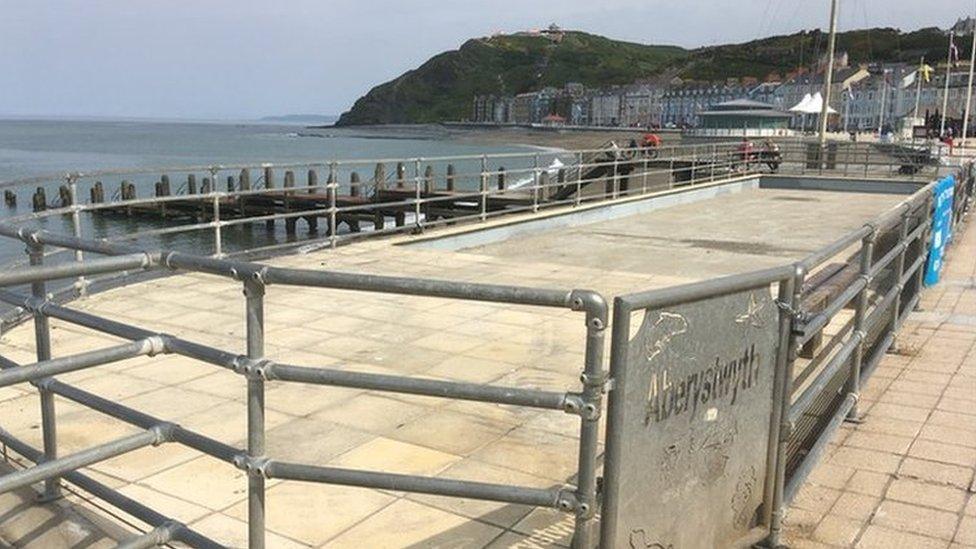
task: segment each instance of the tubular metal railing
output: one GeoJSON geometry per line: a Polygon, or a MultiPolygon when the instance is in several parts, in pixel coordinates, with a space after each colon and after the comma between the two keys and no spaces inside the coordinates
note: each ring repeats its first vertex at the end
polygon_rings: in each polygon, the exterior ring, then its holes
{"type": "Polygon", "coordinates": [[[148,446],[177,442],[246,471],[248,478],[249,548],[263,548],[265,531],[264,495],[266,478],[346,485],[479,499],[554,508],[575,514],[577,539],[589,539],[596,507],[598,428],[605,377],[603,369],[604,332],[608,315],[606,303],[598,293],[584,290],[560,290],[281,268],[172,252],[131,253],[132,248],[0,225],[0,235],[21,239],[29,248],[34,266],[0,274],[0,288],[32,282],[31,297],[0,289],[0,300],[20,306],[34,315],[38,362],[22,366],[5,359],[1,362],[0,387],[30,381],[42,394],[43,452],[32,448],[0,429],[0,441],[38,465],[0,478],[0,493],[45,480],[49,499],[57,497],[61,477],[155,526],[151,533],[122,545],[135,547],[178,541],[197,547],[221,546],[173,519],[152,514],[102,484],[78,473],[76,469],[148,446]],[[586,335],[580,392],[562,392],[434,380],[277,363],[264,357],[264,291],[270,284],[423,296],[570,309],[585,314],[586,335]],[[576,485],[547,489],[322,466],[281,461],[265,452],[264,383],[268,380],[363,389],[563,411],[580,417],[579,453],[576,485]],[[48,280],[130,269],[174,269],[218,275],[241,283],[246,297],[246,354],[239,354],[74,310],[48,301],[44,285],[48,280]],[[247,379],[247,448],[238,448],[57,381],[52,376],[140,356],[152,356],[171,352],[233,371],[247,379]],[[53,395],[60,396],[142,428],[146,431],[66,456],[58,455],[53,395]],[[49,317],[133,341],[126,344],[64,357],[51,358],[49,317]],[[83,251],[117,254],[113,257],[44,267],[41,262],[44,245],[64,246],[83,251]]]}
{"type": "MultiPolygon", "coordinates": [[[[614,300],[610,376],[613,382],[629,368],[632,352],[631,313],[637,310],[679,306],[701,299],[726,295],[746,289],[777,287],[781,335],[776,350],[769,446],[758,536],[755,529],[742,540],[766,539],[764,546],[779,547],[785,509],[820,458],[842,421],[857,418],[861,383],[869,377],[894,342],[897,332],[920,299],[932,225],[934,193],[938,183],[932,181],[892,209],[794,264],[669,288],[619,296],[614,300]],[[853,308],[851,319],[841,312],[853,308]]],[[[625,399],[616,385],[610,399],[605,477],[615,479],[627,465],[620,462],[623,442],[612,434],[623,427],[625,399]]],[[[626,542],[616,522],[624,499],[614,481],[604,495],[601,546],[616,547],[626,542]]],[[[968,163],[955,174],[952,224],[958,223],[972,204],[976,182],[973,163],[968,163]]]]}
{"type": "MultiPolygon", "coordinates": [[[[18,306],[33,316],[37,362],[22,366],[0,356],[0,387],[29,381],[41,395],[43,447],[39,451],[0,429],[0,442],[37,465],[0,478],[0,493],[44,480],[44,498],[58,498],[62,478],[149,524],[154,529],[122,546],[144,547],[179,541],[195,547],[220,547],[216,542],[172,518],[161,515],[81,473],[77,469],[147,446],[176,443],[214,457],[247,472],[249,548],[265,547],[265,480],[278,479],[367,487],[550,507],[574,514],[575,521],[574,547],[583,547],[592,538],[598,503],[597,472],[599,426],[605,392],[613,386],[604,369],[604,338],[608,323],[608,306],[600,294],[585,290],[563,290],[282,268],[219,257],[207,257],[174,251],[143,251],[136,246],[61,234],[0,222],[0,235],[25,242],[32,266],[0,273],[0,289],[29,283],[31,295],[1,289],[0,300],[18,306]],[[264,292],[268,285],[326,288],[570,309],[584,314],[586,330],[580,391],[562,392],[426,379],[279,363],[265,358],[264,292]],[[547,489],[286,462],[265,454],[264,390],[267,380],[365,389],[562,411],[581,418],[576,483],[547,489]],[[246,300],[246,353],[240,354],[72,309],[49,299],[46,284],[53,280],[123,271],[156,271],[169,269],[214,274],[241,284],[246,300]],[[153,356],[169,352],[232,371],[247,379],[247,445],[239,448],[58,381],[52,376],[138,356],[153,356]],[[59,456],[54,398],[55,394],[143,429],[140,433],[65,456],[59,456]],[[124,339],[132,343],[52,359],[50,317],[124,339]],[[45,266],[45,246],[74,250],[79,261],[45,266]],[[110,256],[103,259],[84,259],[82,252],[110,256]]],[[[765,499],[771,541],[778,541],[784,505],[789,502],[840,422],[856,413],[860,381],[869,375],[891,343],[900,324],[918,301],[935,183],[929,183],[897,207],[792,266],[776,269],[794,274],[780,279],[780,306],[791,312],[786,348],[780,348],[781,400],[774,409],[773,423],[782,422],[768,474],[770,495],[765,499]],[[826,305],[812,309],[807,275],[839,256],[843,261],[839,272],[856,271],[832,292],[826,305]],[[852,302],[856,311],[848,329],[840,329],[805,363],[801,349],[840,321],[840,312],[852,302]]],[[[748,162],[736,151],[711,145],[706,158],[734,155],[722,163],[699,164],[700,150],[691,156],[692,185],[715,180],[717,165],[728,169],[748,162]]],[[[674,289],[673,296],[688,297],[741,284],[751,273],[674,289]]],[[[958,221],[974,195],[971,169],[957,180],[954,220],[958,221]]],[[[621,197],[629,187],[621,189],[618,154],[591,165],[614,167],[601,194],[621,197]]],[[[421,196],[422,175],[414,180],[414,199],[400,202],[420,212],[437,198],[421,196]]],[[[216,220],[207,226],[220,232],[219,200],[225,196],[253,197],[261,192],[212,193],[216,220]]],[[[465,196],[485,198],[486,176],[504,171],[482,169],[479,189],[465,196]]],[[[99,204],[64,209],[73,214],[109,206],[99,204]]],[[[338,207],[328,208],[334,243],[338,207]]],[[[532,167],[534,190],[542,189],[540,168],[532,167]]],[[[338,184],[331,178],[329,199],[334,201],[338,184]]],[[[669,163],[680,162],[677,153],[663,157],[669,163]]],[[[641,164],[652,161],[646,156],[630,160],[641,164]]],[[[754,173],[747,164],[740,173],[754,173]]],[[[582,186],[579,180],[561,184],[582,186]]],[[[582,203],[579,193],[570,200],[582,203]]]]}
{"type": "Polygon", "coordinates": [[[773,171],[784,174],[893,178],[923,181],[938,175],[942,162],[942,147],[918,148],[849,143],[833,144],[821,151],[816,143],[782,141],[774,154],[760,145],[745,151],[741,143],[690,144],[652,148],[621,148],[614,146],[570,152],[523,153],[403,159],[357,160],[285,164],[254,164],[98,171],[0,182],[0,187],[12,193],[35,185],[33,212],[6,215],[8,222],[44,226],[65,217],[75,237],[105,238],[117,241],[141,241],[153,248],[180,235],[192,236],[194,251],[208,245],[214,258],[245,252],[228,241],[228,232],[262,224],[272,230],[279,219],[285,223],[285,240],[271,232],[259,246],[246,246],[247,253],[268,253],[292,247],[333,247],[368,236],[424,231],[435,226],[483,222],[507,215],[553,208],[568,208],[687,186],[704,185],[729,176],[773,171]],[[150,228],[128,226],[114,233],[96,218],[150,220],[150,228]],[[106,200],[102,179],[120,178],[122,191],[106,200]],[[47,191],[60,180],[58,203],[48,205],[47,191]],[[188,179],[171,194],[170,175],[188,179]],[[308,236],[298,238],[298,220],[305,220],[308,236]],[[296,171],[306,171],[303,184],[297,181],[296,171]],[[136,198],[139,191],[154,193],[154,197],[136,198]],[[374,171],[370,179],[361,179],[359,174],[374,171]],[[90,201],[81,200],[86,184],[90,201]],[[283,181],[276,183],[276,174],[283,172],[283,181]],[[263,174],[251,181],[252,170],[263,174]],[[197,186],[197,174],[205,175],[197,186]]]}

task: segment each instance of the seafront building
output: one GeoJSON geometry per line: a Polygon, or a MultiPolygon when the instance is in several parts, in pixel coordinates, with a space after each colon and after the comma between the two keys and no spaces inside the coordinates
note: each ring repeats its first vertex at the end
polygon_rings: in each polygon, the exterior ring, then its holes
{"type": "MultiPolygon", "coordinates": [[[[806,97],[823,90],[824,72],[798,71],[781,78],[771,74],[765,83],[749,78],[719,82],[686,81],[676,78],[669,81],[641,81],[630,85],[590,89],[578,83],[570,83],[562,88],[549,87],[512,96],[483,95],[473,98],[471,122],[495,124],[539,125],[551,114],[563,119],[566,125],[604,127],[664,127],[697,128],[703,125],[702,114],[718,104],[739,100],[749,100],[770,105],[778,111],[789,111],[806,97]]],[[[923,79],[916,65],[905,63],[870,64],[850,67],[846,66],[846,55],[841,55],[833,76],[830,106],[838,113],[830,118],[829,126],[836,131],[878,131],[883,126],[890,129],[928,121],[930,126],[941,118],[946,76],[946,64],[935,65],[928,80],[923,79]]],[[[948,87],[947,118],[958,127],[964,114],[968,77],[968,62],[959,62],[952,69],[948,87]]],[[[816,124],[817,116],[812,114],[793,114],[788,122],[789,129],[811,131],[816,124]]]]}

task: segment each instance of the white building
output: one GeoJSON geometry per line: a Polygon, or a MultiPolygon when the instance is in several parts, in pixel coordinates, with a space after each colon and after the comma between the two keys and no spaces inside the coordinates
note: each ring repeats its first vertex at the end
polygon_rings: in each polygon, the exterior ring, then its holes
{"type": "Polygon", "coordinates": [[[620,90],[614,89],[596,91],[590,98],[589,119],[589,124],[595,126],[620,126],[621,98],[620,90]]]}
{"type": "Polygon", "coordinates": [[[638,84],[625,88],[621,98],[620,125],[631,127],[645,127],[660,126],[661,122],[663,107],[662,99],[665,91],[660,87],[649,84],[638,84]]]}

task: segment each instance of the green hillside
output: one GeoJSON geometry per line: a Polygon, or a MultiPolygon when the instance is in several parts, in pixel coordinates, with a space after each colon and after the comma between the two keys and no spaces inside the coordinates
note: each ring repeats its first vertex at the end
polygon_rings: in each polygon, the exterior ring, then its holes
{"type": "MultiPolygon", "coordinates": [[[[740,44],[716,46],[693,50],[687,58],[674,65],[680,77],[695,80],[720,80],[749,76],[761,79],[772,73],[785,73],[803,66],[812,66],[826,50],[828,35],[820,30],[813,30],[789,35],[772,37],[740,44]]],[[[905,33],[893,28],[877,28],[837,33],[837,51],[847,51],[851,65],[876,61],[917,63],[923,54],[930,62],[946,59],[947,37],[939,28],[927,28],[905,33]]],[[[969,41],[960,39],[957,43],[961,44],[969,41]]]]}
{"type": "Polygon", "coordinates": [[[356,102],[351,110],[341,116],[337,125],[436,122],[461,119],[470,113],[472,97],[481,94],[515,94],[551,86],[561,87],[569,82],[578,82],[591,87],[630,83],[639,78],[660,72],[666,65],[688,55],[686,49],[670,46],[650,46],[618,41],[581,32],[566,32],[562,40],[557,43],[544,36],[506,35],[468,41],[457,50],[438,54],[418,68],[374,88],[356,102]]]}
{"type": "MultiPolygon", "coordinates": [[[[550,86],[561,87],[569,82],[578,82],[592,88],[631,83],[638,79],[663,76],[702,81],[720,81],[729,78],[753,77],[763,79],[772,73],[782,74],[814,65],[826,50],[827,36],[822,31],[814,30],[742,43],[687,50],[679,47],[646,45],[620,41],[581,32],[565,32],[561,41],[554,41],[545,36],[506,35],[470,40],[457,50],[441,53],[417,68],[372,89],[339,118],[337,125],[428,123],[462,119],[470,115],[472,97],[483,94],[513,95],[550,86]]],[[[947,36],[938,28],[927,28],[905,33],[891,27],[839,32],[837,50],[848,52],[851,65],[872,61],[916,63],[923,54],[930,63],[946,59],[947,36]]],[[[962,51],[970,51],[967,38],[956,41],[962,51]]]]}

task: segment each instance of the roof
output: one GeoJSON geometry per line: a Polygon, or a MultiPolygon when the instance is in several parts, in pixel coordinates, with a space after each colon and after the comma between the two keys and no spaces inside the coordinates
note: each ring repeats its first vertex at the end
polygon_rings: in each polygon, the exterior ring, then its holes
{"type": "Polygon", "coordinates": [[[792,114],[776,110],[743,109],[743,110],[716,110],[701,112],[697,116],[739,116],[761,118],[791,118],[792,114]]]}
{"type": "Polygon", "coordinates": [[[710,111],[751,110],[774,110],[775,106],[765,103],[748,99],[737,99],[716,104],[711,107],[710,111]]]}

